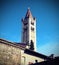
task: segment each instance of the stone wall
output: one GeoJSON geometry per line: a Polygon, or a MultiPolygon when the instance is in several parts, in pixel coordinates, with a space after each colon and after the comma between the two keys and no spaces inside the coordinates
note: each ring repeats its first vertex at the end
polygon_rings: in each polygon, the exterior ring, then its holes
{"type": "Polygon", "coordinates": [[[33,56],[28,54],[24,53],[25,48],[22,47],[15,43],[10,42],[2,39],[0,39],[0,65],[29,65],[29,63],[35,63],[35,60],[39,60],[37,61],[40,62],[44,61],[44,59],[33,56]]]}
{"type": "Polygon", "coordinates": [[[21,61],[21,50],[18,48],[8,45],[1,43],[0,44],[0,65],[20,65],[21,61]]]}
{"type": "Polygon", "coordinates": [[[44,59],[36,57],[37,56],[34,56],[24,53],[24,51],[21,51],[21,65],[29,65],[29,63],[35,63],[35,59],[36,60],[39,62],[45,61],[44,60],[44,59]]]}

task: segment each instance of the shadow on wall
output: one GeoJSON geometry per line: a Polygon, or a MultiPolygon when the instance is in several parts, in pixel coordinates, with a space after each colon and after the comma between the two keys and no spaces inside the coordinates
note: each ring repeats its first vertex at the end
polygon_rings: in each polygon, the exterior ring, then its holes
{"type": "Polygon", "coordinates": [[[40,62],[38,62],[34,64],[30,64],[33,65],[59,65],[59,57],[54,57],[56,58],[46,61],[38,63],[40,62]]]}

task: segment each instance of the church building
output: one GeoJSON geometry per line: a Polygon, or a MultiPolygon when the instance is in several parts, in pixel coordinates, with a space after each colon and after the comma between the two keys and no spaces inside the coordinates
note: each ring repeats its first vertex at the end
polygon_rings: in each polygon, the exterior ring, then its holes
{"type": "MultiPolygon", "coordinates": [[[[28,8],[27,12],[24,18],[22,18],[22,42],[20,43],[11,42],[3,39],[0,39],[0,65],[29,65],[36,62],[35,61],[36,59],[39,63],[40,62],[44,61],[44,59],[48,58],[44,55],[37,52],[36,51],[36,18],[32,16],[30,9],[28,8]],[[35,55],[39,54],[39,57],[34,55],[37,54],[35,55]],[[25,49],[30,50],[26,52],[25,50],[27,50],[25,49]],[[33,54],[33,55],[32,56],[32,54],[33,54]]],[[[38,43],[39,43],[39,42],[38,41],[38,43]]]]}

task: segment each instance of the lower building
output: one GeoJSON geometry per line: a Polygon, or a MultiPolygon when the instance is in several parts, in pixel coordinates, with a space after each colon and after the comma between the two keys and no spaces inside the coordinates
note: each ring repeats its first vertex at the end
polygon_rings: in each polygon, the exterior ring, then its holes
{"type": "MultiPolygon", "coordinates": [[[[44,61],[44,59],[40,57],[40,58],[30,54],[30,55],[26,53],[24,53],[25,50],[27,45],[22,43],[14,43],[3,39],[0,39],[0,65],[29,65],[29,64],[35,63],[35,60],[37,60],[38,62],[41,62],[44,61]]],[[[32,52],[29,52],[29,53],[32,53],[32,52]]],[[[33,51],[34,52],[34,51],[33,51]]]]}

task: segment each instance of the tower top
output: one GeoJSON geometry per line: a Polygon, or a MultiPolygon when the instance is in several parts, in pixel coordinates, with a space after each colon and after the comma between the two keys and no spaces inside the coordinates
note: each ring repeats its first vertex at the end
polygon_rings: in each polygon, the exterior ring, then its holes
{"type": "Polygon", "coordinates": [[[32,14],[31,13],[30,8],[28,8],[25,18],[32,18],[32,14]]]}

